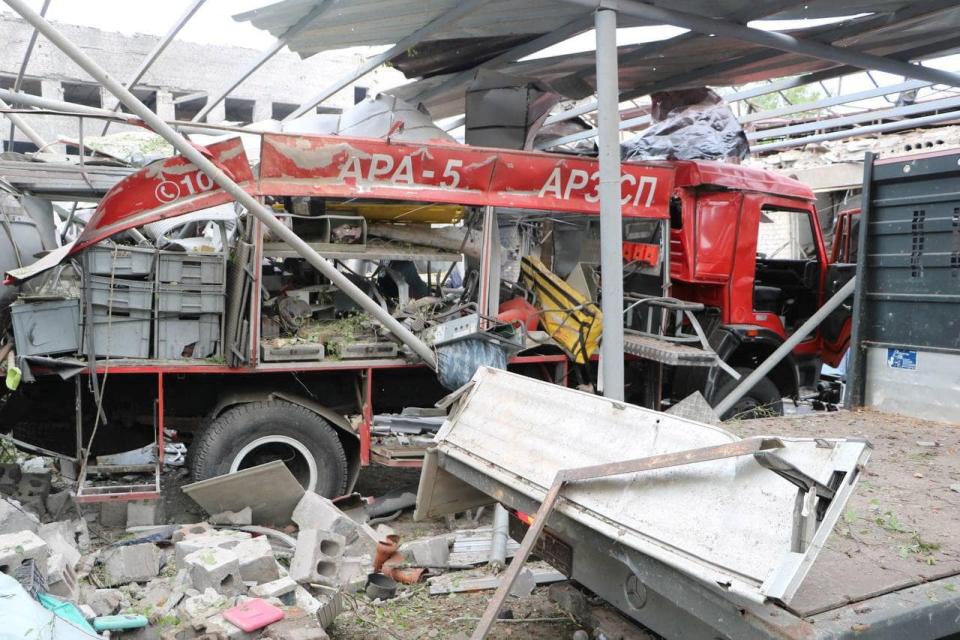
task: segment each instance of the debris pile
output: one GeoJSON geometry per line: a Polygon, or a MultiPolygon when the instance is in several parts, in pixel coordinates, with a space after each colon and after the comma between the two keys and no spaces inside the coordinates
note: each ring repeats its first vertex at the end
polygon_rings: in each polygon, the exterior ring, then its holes
{"type": "MultiPolygon", "coordinates": [[[[31,624],[63,624],[65,638],[107,637],[176,639],[261,638],[303,640],[328,638],[326,630],[347,606],[382,606],[387,600],[487,590],[498,586],[497,565],[487,566],[494,548],[492,527],[479,525],[483,508],[465,520],[450,520],[448,532],[403,541],[392,527],[379,522],[413,506],[414,493],[402,489],[368,500],[356,494],[333,501],[303,489],[276,501],[268,511],[248,488],[252,479],[283,475],[280,485],[289,487],[290,471],[279,461],[184,486],[184,492],[211,511],[213,505],[231,505],[200,522],[185,524],[157,524],[157,503],[130,500],[78,506],[70,492],[53,490],[62,480],[33,459],[0,467],[0,572],[10,579],[0,584],[0,618],[14,602],[30,601],[31,624]],[[246,495],[251,503],[239,507],[237,495],[246,495]]],[[[564,580],[563,575],[540,563],[530,563],[512,593],[526,598],[537,585],[564,580]]],[[[510,540],[502,555],[512,558],[518,545],[510,540]]],[[[393,426],[420,420],[415,416],[396,417],[393,426]]],[[[424,421],[428,431],[433,420],[424,421]]]]}

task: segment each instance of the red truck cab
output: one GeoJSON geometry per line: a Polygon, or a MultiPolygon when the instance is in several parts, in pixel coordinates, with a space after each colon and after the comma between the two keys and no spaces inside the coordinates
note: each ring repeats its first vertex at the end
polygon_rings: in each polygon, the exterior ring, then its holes
{"type": "MultiPolygon", "coordinates": [[[[736,165],[691,161],[678,163],[670,223],[670,271],[673,297],[706,305],[704,327],[712,347],[726,363],[741,372],[754,368],[815,312],[827,297],[829,262],[812,190],[800,182],[769,171],[736,165]]],[[[747,402],[776,405],[772,397],[798,397],[801,387],[815,387],[821,361],[831,362],[842,357],[846,339],[835,332],[814,331],[756,389],[758,395],[747,402]]],[[[698,387],[714,403],[735,385],[733,378],[719,368],[704,371],[677,369],[672,397],[684,397],[687,391],[698,387]]]]}

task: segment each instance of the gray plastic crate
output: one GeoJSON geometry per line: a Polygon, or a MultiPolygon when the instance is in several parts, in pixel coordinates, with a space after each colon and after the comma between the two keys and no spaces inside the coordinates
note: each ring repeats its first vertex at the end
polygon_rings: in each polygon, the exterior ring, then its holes
{"type": "Polygon", "coordinates": [[[157,359],[197,359],[221,356],[221,316],[217,314],[203,314],[195,317],[169,316],[159,315],[156,322],[156,340],[155,351],[157,359]]]}
{"type": "Polygon", "coordinates": [[[24,301],[13,304],[10,308],[17,355],[22,356],[76,353],[80,350],[81,340],[80,302],[78,298],[38,301],[24,301]]]}
{"type": "Polygon", "coordinates": [[[152,282],[99,276],[89,276],[92,304],[100,306],[109,307],[116,311],[126,311],[131,309],[144,310],[152,310],[153,292],[154,286],[152,282]]]}
{"type": "Polygon", "coordinates": [[[184,285],[222,285],[225,281],[225,259],[223,253],[207,254],[162,251],[158,253],[157,274],[157,281],[163,283],[174,283],[184,285]]]}
{"type": "Polygon", "coordinates": [[[225,308],[225,295],[222,285],[193,285],[187,286],[175,284],[157,284],[157,312],[162,313],[168,313],[182,315],[195,315],[211,313],[223,313],[225,308]]]}
{"type": "Polygon", "coordinates": [[[151,247],[140,247],[117,245],[116,247],[109,245],[103,244],[91,247],[86,250],[87,270],[92,275],[132,277],[145,278],[153,274],[157,251],[151,247]]]}
{"type": "Polygon", "coordinates": [[[110,314],[105,306],[93,305],[93,327],[94,349],[97,357],[131,358],[150,358],[151,321],[152,315],[151,310],[131,309],[123,311],[114,309],[110,314]]]}

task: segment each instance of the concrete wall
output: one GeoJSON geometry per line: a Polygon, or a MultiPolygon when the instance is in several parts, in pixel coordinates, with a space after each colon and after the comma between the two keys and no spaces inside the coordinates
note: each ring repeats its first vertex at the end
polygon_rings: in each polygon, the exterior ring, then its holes
{"type": "MultiPolygon", "coordinates": [[[[207,118],[211,123],[226,120],[227,108],[252,120],[271,118],[275,105],[297,105],[332,81],[356,68],[363,61],[363,54],[352,51],[326,52],[305,60],[285,50],[275,56],[237,88],[226,105],[222,104],[207,118]]],[[[138,86],[154,97],[153,109],[171,120],[175,116],[174,98],[199,92],[217,95],[237,78],[261,53],[255,49],[173,41],[148,71],[138,86]]],[[[104,95],[85,73],[45,39],[40,37],[33,52],[27,70],[25,91],[59,99],[73,96],[86,98],[107,108],[116,104],[109,94],[104,95]]],[[[159,41],[158,37],[140,34],[132,36],[74,25],[56,24],[61,31],[119,80],[130,78],[141,62],[159,41]]],[[[0,86],[9,88],[20,67],[32,30],[21,18],[7,14],[0,14],[0,86]]],[[[30,122],[46,140],[54,140],[59,135],[75,138],[77,134],[76,120],[46,116],[28,116],[30,122]]],[[[369,88],[371,92],[403,82],[403,75],[392,69],[382,68],[360,80],[356,85],[369,88]]],[[[325,105],[342,108],[354,104],[354,89],[352,85],[326,101],[325,105]]],[[[85,134],[100,133],[101,122],[84,126],[85,134]]]]}
{"type": "Polygon", "coordinates": [[[917,351],[915,365],[909,359],[905,362],[888,359],[888,349],[884,347],[871,347],[867,349],[866,366],[866,405],[880,411],[932,420],[955,423],[960,419],[960,355],[927,351],[917,351]]]}

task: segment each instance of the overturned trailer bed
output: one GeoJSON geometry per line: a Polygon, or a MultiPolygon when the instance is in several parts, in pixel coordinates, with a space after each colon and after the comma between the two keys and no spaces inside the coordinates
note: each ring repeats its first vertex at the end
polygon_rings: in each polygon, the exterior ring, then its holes
{"type": "MultiPolygon", "coordinates": [[[[816,559],[844,510],[872,447],[865,440],[785,437],[768,440],[748,454],[567,484],[545,522],[545,528],[533,552],[643,625],[668,638],[941,638],[957,632],[958,580],[948,577],[919,586],[900,585],[863,596],[861,602],[835,598],[845,580],[816,559]],[[825,579],[834,581],[823,607],[807,585],[822,591],[825,579]]],[[[417,516],[423,518],[498,500],[516,516],[512,533],[521,534],[548,496],[558,472],[630,460],[652,460],[683,451],[689,458],[718,446],[750,443],[723,429],[530,380],[509,373],[485,369],[478,372],[428,454],[421,479],[417,516]]],[[[874,567],[857,567],[855,558],[845,565],[850,572],[875,572],[874,567]]]]}

